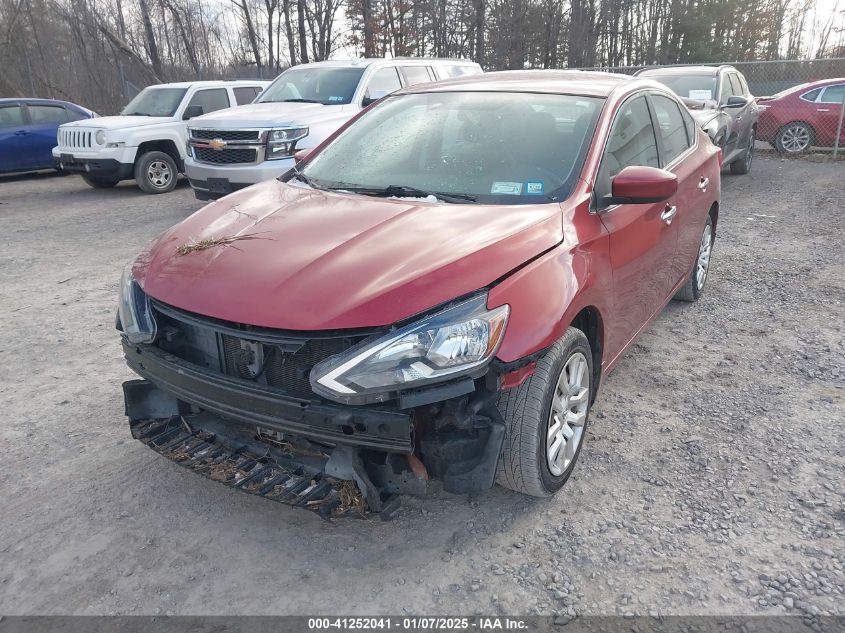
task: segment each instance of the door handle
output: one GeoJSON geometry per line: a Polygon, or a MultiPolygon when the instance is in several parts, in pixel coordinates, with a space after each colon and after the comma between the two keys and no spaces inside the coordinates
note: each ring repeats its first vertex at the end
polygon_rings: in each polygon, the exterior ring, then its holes
{"type": "Polygon", "coordinates": [[[706,192],[706,190],[709,185],[709,178],[703,176],[697,186],[702,192],[706,192]]]}
{"type": "Polygon", "coordinates": [[[816,110],[819,112],[827,112],[831,111],[827,108],[821,108],[816,110]]]}
{"type": "Polygon", "coordinates": [[[31,133],[29,131],[23,130],[17,130],[19,131],[15,131],[14,134],[16,136],[23,136],[28,135],[31,133]]]}
{"type": "Polygon", "coordinates": [[[660,216],[663,221],[668,225],[670,225],[677,214],[677,208],[675,205],[669,206],[668,203],[666,207],[660,216]]]}

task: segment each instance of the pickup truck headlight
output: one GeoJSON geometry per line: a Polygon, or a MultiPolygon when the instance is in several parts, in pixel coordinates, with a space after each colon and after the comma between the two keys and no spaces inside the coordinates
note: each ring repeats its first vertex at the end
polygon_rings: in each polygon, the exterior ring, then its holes
{"type": "Polygon", "coordinates": [[[295,128],[286,128],[269,130],[267,141],[267,149],[265,157],[268,160],[273,160],[291,157],[295,151],[297,141],[307,136],[309,132],[309,127],[299,127],[295,128]]]}
{"type": "Polygon", "coordinates": [[[131,343],[150,343],[155,339],[157,331],[157,324],[152,315],[149,299],[132,275],[132,264],[130,263],[123,272],[120,284],[118,313],[122,330],[131,343]]]}
{"type": "Polygon", "coordinates": [[[104,130],[97,130],[95,137],[96,142],[100,145],[104,145],[106,141],[106,131],[104,130]]]}
{"type": "Polygon", "coordinates": [[[365,341],[343,353],[320,362],[311,370],[310,381],[315,392],[333,400],[347,404],[374,394],[382,394],[372,400],[384,400],[389,392],[443,381],[460,374],[471,373],[490,362],[503,337],[510,307],[506,304],[488,311],[486,304],[486,294],[477,296],[398,329],[376,340],[365,341]]]}

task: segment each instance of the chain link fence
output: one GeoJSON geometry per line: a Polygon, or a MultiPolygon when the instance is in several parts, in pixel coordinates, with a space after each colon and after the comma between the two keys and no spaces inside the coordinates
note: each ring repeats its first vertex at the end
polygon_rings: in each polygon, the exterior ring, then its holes
{"type": "MultiPolygon", "coordinates": [[[[759,109],[758,137],[780,151],[788,153],[804,153],[814,148],[827,151],[832,149],[834,159],[841,153],[845,153],[845,123],[842,118],[845,113],[845,58],[764,61],[750,62],[725,62],[738,70],[744,77],[750,92],[756,98],[759,109]],[[801,85],[818,83],[802,89],[793,90],[801,85]]],[[[661,68],[662,66],[585,67],[580,70],[605,71],[632,75],[645,68],[661,68]]],[[[718,66],[723,64],[694,64],[690,65],[671,65],[675,68],[698,66],[718,66]]]]}

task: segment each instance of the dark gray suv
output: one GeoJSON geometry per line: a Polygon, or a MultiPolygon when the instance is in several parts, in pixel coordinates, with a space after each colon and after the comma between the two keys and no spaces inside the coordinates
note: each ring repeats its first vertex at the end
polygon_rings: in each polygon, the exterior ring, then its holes
{"type": "Polygon", "coordinates": [[[723,164],[729,165],[733,174],[748,174],[752,164],[758,116],[758,109],[754,98],[750,93],[744,76],[731,65],[715,66],[694,66],[647,68],[636,72],[637,76],[652,79],[664,84],[681,97],[698,124],[723,151],[723,164]]]}

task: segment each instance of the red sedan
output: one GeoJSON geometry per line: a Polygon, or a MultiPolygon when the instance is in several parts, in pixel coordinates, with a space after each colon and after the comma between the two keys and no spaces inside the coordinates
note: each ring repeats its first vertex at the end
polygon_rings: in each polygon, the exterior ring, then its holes
{"type": "Polygon", "coordinates": [[[757,100],[761,110],[757,133],[758,139],[768,142],[781,152],[795,154],[806,152],[813,146],[828,147],[834,146],[839,129],[841,147],[845,142],[845,126],[842,122],[841,114],[845,97],[845,77],[804,84],[779,93],[771,97],[762,97],[757,100]]]}
{"type": "Polygon", "coordinates": [[[396,91],[351,121],[280,179],[261,183],[214,202],[163,234],[124,273],[119,313],[125,359],[143,379],[124,383],[126,409],[134,436],[174,460],[237,487],[289,503],[342,511],[349,506],[349,482],[353,480],[371,510],[389,514],[399,493],[423,493],[430,479],[439,479],[447,491],[471,493],[499,484],[528,495],[549,496],[565,485],[582,447],[591,407],[601,383],[625,351],[673,297],[694,302],[704,291],[719,212],[720,154],[675,95],[657,82],[601,73],[535,71],[488,74],[396,91]]]}

